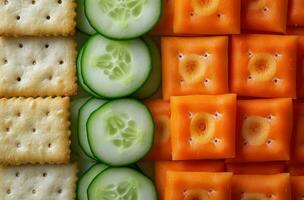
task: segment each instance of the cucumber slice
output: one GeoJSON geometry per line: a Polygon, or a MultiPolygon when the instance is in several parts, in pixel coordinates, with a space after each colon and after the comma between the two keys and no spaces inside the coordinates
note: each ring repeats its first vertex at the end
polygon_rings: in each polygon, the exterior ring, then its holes
{"type": "Polygon", "coordinates": [[[86,97],[83,97],[85,98],[80,98],[72,101],[71,103],[70,112],[71,132],[71,149],[75,154],[80,155],[84,154],[80,146],[79,145],[77,137],[77,120],[80,107],[90,98],[86,97]]]}
{"type": "Polygon", "coordinates": [[[157,194],[155,186],[151,180],[135,170],[128,168],[108,168],[95,177],[95,178],[89,186],[88,191],[88,196],[89,200],[149,200],[157,200],[157,194]]]}
{"type": "Polygon", "coordinates": [[[143,86],[137,91],[136,92],[133,96],[140,99],[143,99],[151,97],[159,88],[161,84],[161,57],[160,52],[158,48],[154,42],[148,37],[143,37],[144,40],[148,46],[151,52],[152,60],[152,70],[150,76],[143,86]]]}
{"type": "Polygon", "coordinates": [[[118,99],[105,104],[91,114],[87,122],[87,127],[89,143],[92,151],[95,157],[108,165],[119,166],[127,165],[135,162],[144,157],[148,152],[153,144],[154,126],[151,114],[145,105],[136,100],[130,99],[118,99]]]}
{"type": "Polygon", "coordinates": [[[151,59],[149,49],[145,43],[140,39],[121,41],[116,41],[108,39],[100,35],[96,34],[90,38],[84,48],[81,61],[81,72],[84,82],[92,91],[101,96],[107,98],[117,98],[127,96],[133,93],[143,85],[148,78],[151,70],[151,59]]]}
{"type": "Polygon", "coordinates": [[[91,113],[97,109],[107,101],[103,101],[105,100],[91,98],[79,109],[78,122],[78,129],[77,127],[78,133],[78,139],[79,143],[86,155],[93,159],[94,159],[94,156],[91,151],[88,141],[86,125],[88,119],[91,113]]]}
{"type": "Polygon", "coordinates": [[[80,31],[89,35],[95,34],[96,33],[95,28],[94,30],[88,21],[87,18],[85,14],[84,5],[84,0],[77,0],[77,10],[76,8],[77,15],[76,17],[77,27],[79,30],[80,31]]]}
{"type": "Polygon", "coordinates": [[[85,0],[85,12],[88,19],[90,23],[95,30],[100,33],[110,38],[117,39],[129,39],[138,37],[146,33],[153,28],[159,19],[161,15],[161,0],[123,0],[125,1],[117,0],[85,0]]]}
{"type": "Polygon", "coordinates": [[[87,86],[84,82],[83,79],[81,71],[81,63],[83,62],[81,62],[84,49],[84,45],[80,50],[77,57],[77,74],[78,82],[82,89],[86,91],[88,93],[97,98],[99,98],[101,97],[89,88],[87,86]]]}
{"type": "Polygon", "coordinates": [[[108,168],[108,166],[104,164],[99,163],[94,165],[85,172],[79,179],[77,186],[77,199],[80,200],[88,200],[87,194],[87,190],[89,185],[93,180],[96,176],[106,169],[108,168]]]}

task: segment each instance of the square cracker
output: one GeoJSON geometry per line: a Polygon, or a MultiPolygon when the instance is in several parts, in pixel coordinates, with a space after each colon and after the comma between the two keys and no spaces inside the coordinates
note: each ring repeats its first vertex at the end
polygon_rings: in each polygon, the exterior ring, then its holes
{"type": "Polygon", "coordinates": [[[71,200],[75,199],[75,195],[77,168],[76,164],[70,164],[66,165],[32,165],[14,166],[0,167],[0,199],[3,200],[44,200],[71,200]]]}
{"type": "Polygon", "coordinates": [[[30,37],[12,38],[0,37],[0,97],[9,97],[22,96],[26,97],[47,96],[67,96],[75,94],[77,89],[76,78],[76,68],[75,64],[76,56],[76,43],[73,38],[55,37],[30,37]]]}
{"type": "Polygon", "coordinates": [[[73,0],[38,0],[34,1],[30,0],[0,0],[0,35],[11,36],[38,36],[61,35],[65,36],[73,34],[76,25],[75,18],[76,14],[75,10],[76,4],[73,0]]]}
{"type": "Polygon", "coordinates": [[[5,165],[11,165],[31,163],[67,163],[69,160],[69,156],[70,152],[69,147],[70,142],[69,137],[70,134],[68,117],[69,117],[69,97],[60,97],[50,98],[22,98],[0,99],[0,164],[5,165]]]}

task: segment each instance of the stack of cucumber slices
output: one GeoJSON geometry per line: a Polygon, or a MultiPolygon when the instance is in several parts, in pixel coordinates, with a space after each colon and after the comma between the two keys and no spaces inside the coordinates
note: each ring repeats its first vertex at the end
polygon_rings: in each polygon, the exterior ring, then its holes
{"type": "Polygon", "coordinates": [[[150,98],[159,88],[161,84],[161,59],[159,50],[153,41],[148,37],[143,35],[149,31],[157,22],[161,14],[161,0],[78,0],[77,14],[77,28],[88,37],[79,50],[77,61],[77,69],[78,83],[89,97],[77,98],[73,100],[71,115],[72,131],[77,132],[77,137],[72,138],[72,149],[87,159],[91,166],[83,165],[87,168],[78,181],[77,198],[81,200],[142,200],[154,200],[158,198],[152,181],[141,172],[135,164],[147,154],[153,145],[154,131],[154,123],[150,112],[146,106],[136,99],[150,98]]]}
{"type": "Polygon", "coordinates": [[[143,199],[152,200],[157,199],[156,191],[152,181],[147,177],[141,173],[137,166],[132,164],[138,161],[146,155],[150,149],[153,143],[154,133],[154,126],[151,114],[145,105],[137,100],[129,98],[110,100],[103,100],[92,97],[90,98],[82,98],[74,100],[71,114],[76,115],[71,117],[73,126],[73,130],[77,131],[78,143],[85,155],[96,163],[92,166],[83,174],[79,180],[77,191],[78,200],[87,199],[93,200],[98,199],[113,200],[117,199],[135,200],[143,199]]]}

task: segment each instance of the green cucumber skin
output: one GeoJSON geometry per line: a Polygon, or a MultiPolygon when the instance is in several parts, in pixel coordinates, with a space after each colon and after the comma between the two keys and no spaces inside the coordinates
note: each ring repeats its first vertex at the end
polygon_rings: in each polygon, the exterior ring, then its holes
{"type": "Polygon", "coordinates": [[[85,155],[81,156],[83,155],[79,155],[72,153],[71,154],[71,161],[73,162],[77,162],[78,168],[78,172],[79,170],[78,174],[81,175],[88,169],[95,164],[96,164],[96,161],[89,158],[85,155]]]}
{"type": "Polygon", "coordinates": [[[146,36],[141,39],[148,45],[152,61],[152,67],[151,72],[148,79],[146,80],[144,85],[135,92],[132,96],[139,99],[147,99],[151,97],[158,91],[161,86],[162,80],[162,68],[161,70],[162,64],[161,57],[159,48],[156,45],[148,36],[146,36]],[[142,94],[146,92],[143,90],[144,91],[140,90],[145,87],[148,83],[149,85],[149,80],[152,84],[153,79],[150,79],[150,76],[152,76],[153,70],[154,67],[155,69],[154,61],[153,61],[155,57],[158,57],[159,61],[158,61],[159,66],[157,66],[159,71],[159,79],[160,79],[157,83],[155,90],[147,94],[142,94]],[[155,47],[156,51],[153,51],[152,48],[154,49],[155,47]],[[153,45],[155,46],[153,47],[149,47],[153,45]],[[159,54],[155,56],[154,54],[159,54]],[[154,44],[149,44],[152,43],[154,44]]]}
{"type": "MultiPolygon", "coordinates": [[[[112,100],[124,98],[131,97],[147,82],[152,72],[152,54],[150,49],[147,45],[148,53],[149,51],[151,61],[150,62],[150,70],[147,78],[142,84],[137,87],[134,92],[132,92],[129,94],[114,97],[110,97],[105,95],[98,94],[87,84],[85,79],[83,77],[83,81],[86,86],[97,95],[96,98],[100,98],[110,100],[112,100]]],[[[86,44],[84,44],[83,47],[84,48],[83,50],[84,52],[87,47],[87,43],[89,43],[92,38],[97,35],[101,35],[98,33],[97,33],[93,35],[86,41],[86,44]]],[[[83,68],[81,63],[81,73],[82,75],[83,68]]],[[[144,41],[141,39],[145,44],[146,44],[145,41],[144,41]]],[[[111,39],[110,37],[109,39],[111,39]]]]}
{"type": "MultiPolygon", "coordinates": [[[[160,19],[162,15],[162,3],[160,3],[160,10],[158,18],[155,24],[149,29],[148,30],[141,33],[136,36],[130,37],[126,37],[120,38],[108,36],[104,34],[100,31],[95,28],[94,27],[92,24],[91,20],[88,19],[88,21],[92,27],[96,30],[97,33],[103,35],[105,37],[110,38],[108,39],[119,40],[128,40],[137,38],[143,35],[146,35],[156,26],[160,19]]],[[[84,4],[85,8],[87,7],[86,4],[87,1],[85,0],[84,4]]],[[[85,14],[87,17],[87,12],[88,12],[86,8],[85,10],[85,14]]],[[[157,0],[160,1],[162,0],[157,0]]]]}
{"type": "Polygon", "coordinates": [[[80,143],[80,139],[78,129],[79,131],[79,113],[80,109],[84,106],[92,99],[94,98],[89,98],[79,109],[78,113],[77,122],[77,138],[79,146],[82,148],[82,151],[85,155],[91,159],[96,160],[96,159],[97,158],[93,157],[84,151],[83,148],[80,143]]]}
{"type": "MultiPolygon", "coordinates": [[[[88,104],[86,103],[88,103],[92,100],[97,98],[92,97],[90,98],[79,108],[79,112],[77,120],[77,137],[79,145],[82,149],[84,149],[81,144],[80,141],[81,140],[79,132],[80,124],[79,119],[80,121],[79,116],[82,108],[88,104]]],[[[96,160],[96,157],[89,155],[86,151],[82,150],[86,156],[94,160],[96,160]]],[[[95,110],[97,110],[104,105],[102,104],[95,110]]],[[[91,152],[93,151],[90,148],[91,152]]]]}
{"type": "Polygon", "coordinates": [[[96,163],[94,164],[87,169],[79,178],[77,183],[77,187],[76,198],[78,200],[86,200],[88,199],[83,199],[80,197],[81,195],[79,192],[80,183],[83,177],[87,175],[87,173],[90,173],[90,169],[91,170],[98,165],[104,165],[103,167],[105,168],[102,170],[95,176],[94,177],[91,181],[92,182],[96,176],[108,168],[110,166],[106,166],[105,164],[100,163],[96,163]]]}
{"type": "Polygon", "coordinates": [[[85,14],[84,7],[85,6],[84,3],[85,0],[77,0],[77,7],[76,9],[78,14],[76,18],[77,26],[76,25],[77,30],[78,30],[83,33],[89,35],[95,34],[96,32],[96,30],[92,27],[88,21],[88,20],[85,14]],[[83,20],[87,22],[87,25],[82,25],[83,23],[84,22],[80,23],[79,22],[83,21],[83,20]],[[84,17],[87,19],[82,19],[79,17],[84,17]],[[87,27],[81,27],[83,26],[89,26],[87,27]]]}
{"type": "Polygon", "coordinates": [[[80,50],[77,56],[77,72],[78,82],[80,86],[84,91],[93,96],[96,98],[102,98],[102,97],[91,90],[85,83],[82,76],[81,69],[82,68],[81,65],[82,62],[81,62],[84,49],[87,42],[87,40],[82,46],[80,49],[80,50]]]}
{"type": "Polygon", "coordinates": [[[88,97],[83,97],[72,101],[71,103],[70,112],[71,132],[71,146],[72,152],[73,152],[79,156],[86,157],[87,157],[82,150],[82,149],[79,144],[77,134],[77,130],[78,126],[77,121],[78,116],[80,107],[90,98],[88,97]]]}
{"type": "MultiPolygon", "coordinates": [[[[127,167],[121,166],[123,167],[110,167],[106,169],[94,178],[90,184],[89,184],[87,192],[88,200],[93,200],[95,199],[91,199],[89,193],[89,189],[92,184],[98,177],[99,176],[103,173],[107,172],[112,169],[127,169],[135,171],[136,170],[126,166],[127,167]]],[[[152,179],[149,177],[145,175],[140,172],[137,171],[137,172],[146,178],[150,183],[153,187],[153,190],[155,194],[156,199],[154,200],[158,200],[158,192],[154,183],[152,179]]]]}
{"type": "MultiPolygon", "coordinates": [[[[121,165],[117,165],[106,161],[99,157],[93,149],[91,149],[94,156],[98,162],[104,163],[110,166],[115,167],[127,167],[132,164],[137,162],[137,161],[141,160],[146,157],[152,148],[152,147],[154,143],[154,135],[153,133],[152,136],[150,147],[144,155],[139,158],[131,161],[128,163],[121,165]]],[[[145,106],[152,120],[153,120],[153,117],[151,111],[146,107],[144,103],[135,99],[129,98],[125,98],[126,100],[131,99],[129,100],[134,100],[141,104],[145,106]]],[[[99,109],[107,105],[113,101],[109,101],[104,104],[98,109],[91,113],[91,116],[89,118],[96,112],[98,112],[99,109]]],[[[88,137],[89,143],[91,147],[92,140],[91,142],[90,137],[88,137]]],[[[154,134],[155,128],[154,123],[153,125],[153,132],[154,134]]],[[[86,125],[88,131],[88,122],[86,125]]]]}

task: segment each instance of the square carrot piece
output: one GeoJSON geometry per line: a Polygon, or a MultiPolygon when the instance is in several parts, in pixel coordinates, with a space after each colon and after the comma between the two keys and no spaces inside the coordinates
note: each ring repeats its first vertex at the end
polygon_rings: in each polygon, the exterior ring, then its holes
{"type": "Polygon", "coordinates": [[[287,10],[288,0],[243,0],[242,3],[242,29],[247,30],[262,31],[266,31],[284,33],[286,32],[287,16],[287,10]]]}
{"type": "Polygon", "coordinates": [[[236,34],[240,33],[240,13],[241,1],[239,0],[179,0],[174,0],[174,17],[173,28],[175,33],[190,34],[236,34]]]}
{"type": "Polygon", "coordinates": [[[289,4],[288,9],[289,7],[288,14],[288,25],[293,26],[304,26],[304,1],[302,0],[289,0],[289,4]]]}
{"type": "Polygon", "coordinates": [[[297,36],[262,35],[240,35],[232,37],[232,47],[231,70],[231,91],[241,96],[260,97],[296,97],[296,76],[297,54],[297,36]]]}
{"type": "Polygon", "coordinates": [[[304,191],[304,176],[291,176],[291,183],[292,199],[295,200],[301,200],[303,199],[304,191]]]}
{"type": "Polygon", "coordinates": [[[294,122],[293,133],[291,149],[291,158],[290,162],[293,163],[304,163],[304,101],[296,101],[294,104],[294,122]]]}
{"type": "Polygon", "coordinates": [[[172,96],[188,95],[195,94],[221,94],[228,93],[228,37],[195,37],[191,38],[175,37],[169,37],[167,38],[162,38],[163,76],[163,95],[164,99],[168,99],[172,96]]]}
{"type": "Polygon", "coordinates": [[[156,186],[158,191],[159,199],[162,200],[164,199],[166,183],[166,175],[168,171],[175,171],[196,172],[221,172],[225,170],[225,167],[223,162],[217,161],[186,161],[188,162],[182,161],[165,161],[160,162],[156,162],[155,165],[155,180],[156,186]]]}
{"type": "Polygon", "coordinates": [[[293,121],[293,110],[292,99],[286,98],[282,99],[270,99],[248,100],[239,100],[237,104],[237,141],[236,158],[232,159],[232,161],[242,162],[281,161],[289,160],[289,152],[293,121]]]}
{"type": "Polygon", "coordinates": [[[284,163],[274,162],[263,162],[259,163],[228,163],[226,167],[226,168],[228,172],[232,172],[234,174],[245,174],[266,175],[277,174],[285,172],[285,165],[284,163]]]}
{"type": "Polygon", "coordinates": [[[152,35],[173,35],[173,26],[174,0],[162,0],[162,13],[161,17],[159,21],[156,25],[151,32],[152,35]]]}
{"type": "Polygon", "coordinates": [[[223,173],[193,172],[178,172],[168,171],[166,178],[166,185],[165,200],[189,200],[200,199],[221,200],[225,199],[226,200],[230,200],[231,195],[231,191],[232,173],[227,172],[223,173]]]}
{"type": "Polygon", "coordinates": [[[162,100],[156,99],[154,100],[150,100],[145,102],[152,114],[154,122],[155,127],[154,130],[154,143],[152,148],[150,152],[145,159],[146,160],[172,160],[171,140],[170,125],[170,103],[171,102],[162,100]]]}
{"type": "Polygon", "coordinates": [[[209,159],[215,159],[230,158],[235,156],[235,129],[236,107],[236,94],[227,94],[225,95],[219,95],[215,96],[207,95],[182,96],[178,97],[171,97],[171,129],[172,151],[173,160],[209,159]]]}
{"type": "Polygon", "coordinates": [[[284,174],[268,175],[237,175],[233,176],[232,181],[232,200],[247,200],[258,199],[262,200],[263,199],[288,200],[291,198],[290,187],[290,178],[289,174],[285,173],[284,174]]]}

